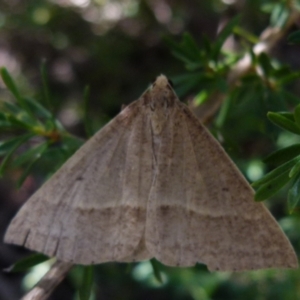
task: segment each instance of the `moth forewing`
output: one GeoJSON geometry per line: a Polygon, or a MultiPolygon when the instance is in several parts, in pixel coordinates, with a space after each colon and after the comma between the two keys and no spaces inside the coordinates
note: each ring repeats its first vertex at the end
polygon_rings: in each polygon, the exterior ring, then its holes
{"type": "Polygon", "coordinates": [[[153,84],[139,99],[123,109],[119,114],[84,145],[28,200],[10,224],[5,236],[5,242],[21,245],[57,258],[63,261],[81,264],[88,264],[112,261],[136,261],[154,257],[166,265],[175,266],[192,266],[199,262],[205,263],[210,270],[237,271],[271,268],[296,268],[298,264],[296,255],[289,241],[275,220],[263,204],[254,202],[254,192],[250,186],[215,138],[208,132],[187,106],[180,102],[165,75],[160,75],[153,84]]]}

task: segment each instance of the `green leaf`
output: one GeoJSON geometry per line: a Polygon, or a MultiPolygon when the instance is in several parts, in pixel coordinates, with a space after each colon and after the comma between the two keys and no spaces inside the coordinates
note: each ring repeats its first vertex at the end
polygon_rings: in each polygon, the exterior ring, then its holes
{"type": "Polygon", "coordinates": [[[272,11],[275,5],[274,3],[268,2],[266,3],[261,5],[260,10],[263,12],[270,14],[272,11]]]}
{"type": "Polygon", "coordinates": [[[63,149],[68,152],[68,156],[72,155],[76,151],[82,146],[85,141],[75,136],[71,135],[65,135],[67,136],[63,136],[62,145],[61,149],[63,149]]]}
{"type": "Polygon", "coordinates": [[[53,117],[51,112],[48,110],[36,100],[31,98],[25,97],[24,96],[24,101],[26,101],[28,106],[33,113],[37,116],[47,119],[49,119],[53,117]]]}
{"type": "Polygon", "coordinates": [[[287,20],[289,15],[289,11],[286,4],[284,3],[278,3],[274,5],[274,6],[271,13],[271,18],[270,23],[271,21],[272,26],[282,28],[285,24],[287,20]]]}
{"type": "Polygon", "coordinates": [[[205,50],[205,53],[208,54],[211,52],[212,48],[211,42],[210,41],[206,34],[203,34],[202,38],[203,46],[205,50]]]}
{"type": "Polygon", "coordinates": [[[191,59],[186,56],[186,54],[181,54],[180,52],[176,51],[172,51],[173,56],[185,63],[186,66],[188,66],[188,68],[190,71],[195,70],[195,66],[196,67],[198,68],[202,66],[202,64],[200,63],[195,64],[195,62],[191,60],[191,59]],[[192,66],[194,67],[191,67],[192,66]]]}
{"type": "Polygon", "coordinates": [[[233,103],[239,104],[248,102],[253,103],[253,99],[259,97],[260,91],[258,90],[257,79],[253,82],[249,77],[249,80],[251,80],[251,83],[245,82],[239,87],[232,90],[230,94],[230,97],[233,103]]]}
{"type": "Polygon", "coordinates": [[[281,92],[282,96],[287,100],[294,105],[295,105],[299,104],[300,98],[292,93],[284,89],[282,89],[281,92]]]}
{"type": "Polygon", "coordinates": [[[296,134],[300,134],[300,128],[295,124],[297,123],[293,122],[292,121],[281,114],[273,112],[269,112],[268,111],[267,116],[272,123],[273,121],[273,123],[281,128],[282,128],[296,134]]]}
{"type": "Polygon", "coordinates": [[[35,152],[34,156],[31,157],[32,160],[31,161],[28,165],[25,170],[17,181],[17,188],[20,188],[29,174],[34,164],[42,157],[43,153],[47,150],[48,146],[48,143],[45,143],[35,148],[35,152]]]}
{"type": "Polygon", "coordinates": [[[299,78],[300,76],[300,72],[293,72],[289,70],[287,75],[281,76],[281,77],[277,79],[277,84],[284,85],[288,84],[293,81],[299,78]]]}
{"type": "Polygon", "coordinates": [[[168,38],[165,39],[169,46],[172,50],[172,54],[176,57],[184,62],[189,66],[194,65],[194,69],[197,66],[201,66],[203,58],[202,57],[201,52],[196,42],[192,36],[188,33],[184,33],[183,37],[180,43],[179,44],[168,38]]]}
{"type": "Polygon", "coordinates": [[[154,259],[151,259],[150,262],[152,266],[154,276],[158,282],[162,284],[163,283],[163,279],[161,274],[158,262],[154,259]]]}
{"type": "Polygon", "coordinates": [[[14,144],[7,153],[5,157],[2,161],[0,167],[0,176],[3,176],[3,173],[10,159],[14,153],[21,145],[34,136],[34,134],[30,133],[21,136],[17,138],[16,139],[14,144]]]}
{"type": "Polygon", "coordinates": [[[0,121],[0,129],[4,131],[5,129],[9,129],[13,126],[12,125],[10,122],[6,121],[0,121]]]}
{"type": "Polygon", "coordinates": [[[295,122],[300,129],[300,104],[299,104],[295,107],[294,112],[294,116],[295,122]]]}
{"type": "Polygon", "coordinates": [[[23,108],[27,113],[29,117],[33,120],[35,120],[35,116],[33,115],[26,102],[21,96],[19,90],[18,90],[16,85],[12,78],[5,67],[4,69],[4,67],[0,69],[1,76],[5,84],[12,94],[13,94],[21,108],[23,108]]]}
{"type": "MultiPolygon", "coordinates": [[[[250,43],[255,44],[259,43],[260,42],[259,37],[258,37],[245,29],[245,28],[239,26],[235,26],[233,30],[233,32],[237,35],[239,35],[250,42],[250,43]]],[[[252,50],[251,52],[253,53],[252,50]]]]}
{"type": "Polygon", "coordinates": [[[39,159],[37,159],[33,161],[29,164],[28,165],[26,169],[25,170],[18,179],[16,185],[18,189],[21,188],[24,182],[28,176],[33,166],[36,162],[39,159]]]}
{"type": "Polygon", "coordinates": [[[17,116],[14,115],[7,115],[7,121],[11,123],[11,126],[25,130],[29,130],[31,131],[37,124],[28,123],[21,120],[15,117],[17,116]]]}
{"type": "Polygon", "coordinates": [[[91,296],[94,282],[94,266],[86,266],[84,267],[83,268],[82,277],[81,286],[79,290],[79,296],[80,300],[89,300],[91,296]]]}
{"type": "Polygon", "coordinates": [[[289,120],[293,122],[295,121],[294,116],[294,114],[290,112],[282,111],[284,112],[275,112],[278,114],[283,117],[288,119],[289,120]]]}
{"type": "Polygon", "coordinates": [[[2,67],[0,70],[2,79],[6,86],[9,90],[14,96],[18,101],[22,102],[20,94],[14,81],[8,72],[6,68],[2,67]]]}
{"type": "Polygon", "coordinates": [[[5,112],[6,120],[13,124],[11,124],[11,126],[15,126],[21,128],[25,128],[30,130],[33,126],[35,126],[39,125],[39,123],[36,117],[33,118],[26,113],[26,111],[19,106],[13,103],[9,102],[4,102],[3,105],[3,109],[5,112]]]}
{"type": "Polygon", "coordinates": [[[194,100],[193,100],[196,106],[198,106],[204,103],[208,100],[209,96],[208,92],[205,89],[203,90],[196,95],[195,94],[194,100]]]}
{"type": "Polygon", "coordinates": [[[41,144],[24,152],[16,157],[12,163],[12,166],[15,167],[19,167],[24,164],[27,163],[28,163],[28,161],[34,160],[40,156],[48,147],[48,143],[46,142],[45,142],[41,144]]]}
{"type": "Polygon", "coordinates": [[[37,253],[39,254],[33,254],[22,259],[17,262],[11,266],[5,269],[6,272],[21,272],[25,271],[34,266],[50,259],[49,257],[43,254],[37,253]]]}
{"type": "Polygon", "coordinates": [[[15,115],[17,115],[21,113],[21,108],[14,104],[15,103],[8,102],[4,102],[4,109],[10,112],[15,115]]]}
{"type": "Polygon", "coordinates": [[[3,129],[7,128],[12,127],[12,124],[8,121],[7,116],[5,113],[0,112],[0,128],[3,129]]]}
{"type": "MultiPolygon", "coordinates": [[[[257,60],[258,60],[257,56],[254,52],[254,50],[255,49],[251,48],[248,50],[251,58],[251,65],[255,65],[257,64],[257,60]]],[[[252,74],[256,77],[258,76],[256,74],[252,74]]],[[[245,76],[247,76],[246,74],[245,76]]]]}
{"type": "Polygon", "coordinates": [[[291,178],[295,176],[295,175],[299,173],[300,169],[300,161],[298,161],[292,168],[289,173],[289,177],[291,178]]]}
{"type": "Polygon", "coordinates": [[[291,214],[299,202],[300,198],[300,176],[298,176],[296,180],[294,182],[288,193],[288,205],[289,211],[291,214]]]}
{"type": "Polygon", "coordinates": [[[5,113],[1,112],[0,113],[0,121],[6,121],[7,120],[6,115],[5,113]]]}
{"type": "Polygon", "coordinates": [[[215,123],[218,128],[222,128],[226,120],[228,114],[232,105],[233,98],[231,97],[226,97],[222,104],[217,117],[215,123]]]}
{"type": "Polygon", "coordinates": [[[273,67],[270,60],[269,56],[264,53],[261,53],[258,57],[258,61],[263,70],[265,76],[269,76],[273,70],[273,67]]]}
{"type": "Polygon", "coordinates": [[[282,149],[276,151],[267,156],[263,161],[264,163],[268,164],[272,163],[274,164],[278,164],[278,165],[286,162],[289,160],[290,160],[296,156],[300,155],[300,142],[299,144],[295,144],[282,149]]]}
{"type": "Polygon", "coordinates": [[[3,156],[7,154],[7,152],[10,152],[20,140],[22,138],[20,136],[4,141],[0,142],[0,156],[3,156]]]}
{"type": "Polygon", "coordinates": [[[200,50],[196,42],[192,36],[192,35],[188,33],[184,33],[183,38],[183,44],[185,45],[186,53],[188,54],[189,58],[193,60],[193,61],[197,61],[201,60],[200,51],[200,50]]]}
{"type": "Polygon", "coordinates": [[[221,49],[223,45],[226,40],[233,32],[234,27],[238,24],[240,20],[240,16],[236,16],[230,20],[223,29],[218,36],[216,41],[213,46],[213,49],[211,53],[211,58],[216,61],[217,61],[221,49]]]}
{"type": "Polygon", "coordinates": [[[187,68],[191,70],[195,70],[203,65],[203,58],[199,48],[198,47],[192,37],[192,36],[187,33],[185,33],[180,43],[175,42],[171,39],[169,38],[165,38],[165,41],[171,49],[172,55],[176,57],[178,59],[184,62],[187,68]]]}
{"type": "Polygon", "coordinates": [[[287,39],[290,44],[299,44],[300,42],[300,30],[296,30],[298,31],[292,32],[292,33],[288,35],[287,39]]]}
{"type": "Polygon", "coordinates": [[[280,189],[290,181],[289,172],[290,171],[285,171],[278,176],[273,178],[266,183],[265,184],[261,184],[257,191],[256,192],[255,197],[255,201],[262,201],[269,198],[279,191],[280,189]]]}
{"type": "Polygon", "coordinates": [[[300,162],[300,156],[298,156],[294,158],[285,163],[273,170],[267,174],[262,178],[252,183],[253,188],[254,187],[258,187],[258,186],[267,184],[275,179],[281,175],[281,174],[286,173],[288,178],[288,176],[289,172],[296,163],[298,163],[299,160],[300,162]]]}
{"type": "Polygon", "coordinates": [[[185,95],[185,94],[199,84],[199,77],[203,76],[205,75],[201,72],[197,72],[195,73],[189,73],[182,75],[178,76],[174,78],[173,79],[174,84],[177,86],[176,91],[178,95],[185,95]]]}

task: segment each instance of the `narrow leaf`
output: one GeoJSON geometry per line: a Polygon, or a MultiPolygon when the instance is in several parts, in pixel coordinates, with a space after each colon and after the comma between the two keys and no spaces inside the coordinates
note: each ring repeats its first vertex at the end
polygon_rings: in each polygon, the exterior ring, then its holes
{"type": "Polygon", "coordinates": [[[163,279],[161,274],[158,262],[154,259],[151,259],[150,262],[152,266],[154,276],[158,282],[162,284],[163,283],[163,279]]]}
{"type": "Polygon", "coordinates": [[[18,101],[22,102],[20,94],[14,81],[8,72],[6,68],[5,69],[4,67],[0,69],[2,79],[6,86],[9,90],[14,96],[18,101]]]}
{"type": "Polygon", "coordinates": [[[279,191],[280,189],[290,181],[289,172],[285,171],[278,176],[274,178],[266,183],[261,185],[260,186],[256,192],[255,197],[255,201],[262,201],[269,198],[279,191]]]}
{"type": "Polygon", "coordinates": [[[184,33],[183,39],[185,47],[186,50],[189,55],[189,59],[190,58],[195,61],[197,61],[201,60],[200,50],[196,42],[192,36],[188,33],[184,33]]]}
{"type": "Polygon", "coordinates": [[[203,46],[205,50],[205,57],[207,57],[207,53],[208,55],[211,51],[212,49],[212,46],[210,41],[206,34],[203,34],[202,38],[203,46]]]}
{"type": "Polygon", "coordinates": [[[219,128],[221,128],[223,125],[224,124],[229,112],[230,112],[230,108],[232,107],[232,97],[227,97],[223,102],[219,111],[218,115],[216,119],[216,126],[219,128]]]}
{"type": "Polygon", "coordinates": [[[7,114],[5,113],[0,112],[0,127],[1,129],[5,129],[13,126],[12,125],[8,120],[7,117],[7,114]]]}
{"type": "Polygon", "coordinates": [[[37,253],[39,254],[33,254],[22,259],[17,262],[4,270],[4,271],[9,272],[21,272],[25,271],[34,266],[50,259],[49,257],[43,254],[37,253]]]}
{"type": "Polygon", "coordinates": [[[264,53],[261,53],[258,58],[258,61],[263,70],[265,76],[269,76],[273,69],[273,67],[270,60],[269,56],[264,53]]]}
{"type": "Polygon", "coordinates": [[[272,181],[279,176],[284,173],[287,173],[287,177],[289,173],[289,172],[294,165],[299,161],[300,161],[300,156],[298,156],[294,158],[273,170],[267,174],[262,178],[258,180],[253,183],[252,184],[253,187],[258,187],[258,186],[267,184],[271,181],[272,181]]]}
{"type": "Polygon", "coordinates": [[[194,72],[196,73],[189,73],[182,75],[178,76],[173,80],[176,86],[178,86],[178,88],[176,89],[179,95],[183,95],[185,94],[190,90],[197,86],[202,77],[205,76],[203,73],[199,72],[194,72]]]}
{"type": "Polygon", "coordinates": [[[6,155],[8,151],[9,153],[19,142],[21,138],[20,136],[4,141],[0,142],[0,156],[6,155]]]}
{"type": "Polygon", "coordinates": [[[83,269],[82,277],[81,286],[79,290],[79,296],[80,300],[89,300],[91,296],[94,282],[94,266],[84,266],[83,269]]]}
{"type": "Polygon", "coordinates": [[[31,119],[35,120],[35,116],[33,115],[26,102],[22,97],[14,81],[8,72],[6,68],[4,68],[4,67],[0,69],[1,76],[5,84],[12,94],[13,94],[17,101],[20,106],[21,107],[26,111],[28,115],[31,119]]]}
{"type": "Polygon", "coordinates": [[[270,23],[271,21],[272,26],[280,28],[282,28],[285,24],[289,15],[289,10],[287,9],[287,5],[284,3],[276,3],[273,8],[271,14],[271,18],[270,23]]]}
{"type": "Polygon", "coordinates": [[[294,94],[290,92],[285,89],[282,89],[281,92],[282,96],[287,100],[294,105],[298,105],[300,100],[300,98],[294,94]]]}
{"type": "Polygon", "coordinates": [[[294,116],[295,122],[300,129],[300,104],[296,106],[294,110],[294,116]]]}
{"type": "Polygon", "coordinates": [[[12,163],[12,166],[16,167],[20,167],[22,165],[26,163],[28,163],[28,161],[34,160],[40,156],[47,148],[48,147],[48,143],[45,142],[33,148],[31,148],[28,150],[19,155],[18,156],[12,163]]]}
{"type": "Polygon", "coordinates": [[[284,111],[280,111],[282,112],[276,112],[276,114],[278,114],[283,117],[288,119],[289,120],[293,122],[295,121],[294,116],[294,114],[290,112],[284,111]]]}
{"type": "Polygon", "coordinates": [[[8,102],[4,102],[3,105],[4,110],[5,110],[15,115],[17,115],[21,113],[21,108],[14,103],[8,102]]]}
{"type": "Polygon", "coordinates": [[[3,176],[3,173],[10,159],[16,150],[24,143],[32,137],[33,137],[33,134],[31,133],[27,134],[26,134],[20,137],[19,139],[13,146],[2,161],[0,167],[0,176],[3,176]]]}
{"type": "Polygon", "coordinates": [[[296,134],[300,134],[300,128],[295,124],[297,123],[293,122],[287,118],[282,115],[278,113],[270,112],[269,113],[268,111],[267,116],[271,122],[272,122],[276,125],[281,128],[289,131],[296,134]]]}
{"type": "Polygon", "coordinates": [[[285,85],[299,78],[300,76],[300,72],[293,72],[289,70],[290,71],[286,72],[284,76],[282,76],[278,79],[277,80],[277,84],[284,85],[285,85]]]}
{"type": "Polygon", "coordinates": [[[47,118],[52,118],[52,113],[48,110],[36,100],[31,98],[25,97],[24,96],[24,101],[26,101],[29,107],[33,113],[40,117],[47,118]]]}
{"type": "Polygon", "coordinates": [[[21,187],[25,180],[28,176],[34,164],[42,157],[43,153],[47,150],[48,146],[48,144],[46,143],[40,146],[42,147],[39,148],[39,152],[35,154],[35,156],[31,162],[28,165],[25,170],[17,181],[17,188],[19,188],[21,187]]]}
{"type": "Polygon", "coordinates": [[[175,51],[173,49],[172,54],[172,55],[183,62],[187,65],[193,64],[193,61],[186,56],[186,54],[182,54],[181,52],[175,51]]]}
{"type": "Polygon", "coordinates": [[[300,199],[300,176],[298,176],[298,177],[294,182],[288,193],[288,204],[289,212],[292,213],[295,208],[298,204],[300,199]]]}
{"type": "Polygon", "coordinates": [[[25,130],[30,130],[30,131],[38,124],[28,123],[23,121],[15,117],[17,116],[14,115],[8,115],[7,117],[7,121],[10,122],[13,127],[19,128],[25,130]]]}
{"type": "Polygon", "coordinates": [[[0,121],[0,129],[2,130],[9,129],[13,126],[12,125],[10,122],[6,121],[0,121]]]}
{"type": "Polygon", "coordinates": [[[289,173],[289,177],[291,178],[295,176],[295,175],[299,173],[300,169],[300,161],[298,161],[293,167],[290,171],[289,173]]]}
{"type": "Polygon", "coordinates": [[[229,21],[223,29],[218,36],[216,41],[214,45],[213,46],[213,50],[211,54],[211,58],[216,61],[218,57],[221,49],[224,43],[228,37],[232,34],[234,27],[238,24],[240,20],[240,16],[237,16],[235,17],[229,21]]]}
{"type": "MultiPolygon", "coordinates": [[[[164,39],[166,43],[167,43],[171,50],[173,56],[174,56],[180,60],[187,64],[193,64],[195,59],[195,56],[193,52],[191,51],[190,46],[191,45],[187,45],[187,43],[191,42],[186,39],[188,38],[183,38],[181,42],[179,43],[175,42],[174,40],[167,37],[165,38],[164,39]]],[[[199,57],[201,58],[200,51],[199,53],[199,57]]]]}
{"type": "Polygon", "coordinates": [[[250,42],[250,43],[255,44],[259,43],[259,37],[258,37],[245,29],[245,28],[239,26],[235,26],[233,32],[237,35],[239,35],[250,42]]]}
{"type": "Polygon", "coordinates": [[[276,151],[267,156],[263,161],[264,163],[268,164],[272,163],[273,164],[277,164],[279,165],[284,163],[290,160],[296,156],[300,155],[300,142],[299,144],[295,144],[282,149],[276,151]]]}

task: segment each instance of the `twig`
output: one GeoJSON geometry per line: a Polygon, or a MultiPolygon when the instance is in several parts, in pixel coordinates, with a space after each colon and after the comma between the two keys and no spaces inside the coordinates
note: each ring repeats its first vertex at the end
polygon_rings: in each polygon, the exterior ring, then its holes
{"type": "Polygon", "coordinates": [[[60,261],[56,261],[52,266],[51,268],[44,276],[36,285],[33,289],[26,294],[21,300],[46,300],[58,285],[64,278],[73,265],[73,264],[60,261]]]}

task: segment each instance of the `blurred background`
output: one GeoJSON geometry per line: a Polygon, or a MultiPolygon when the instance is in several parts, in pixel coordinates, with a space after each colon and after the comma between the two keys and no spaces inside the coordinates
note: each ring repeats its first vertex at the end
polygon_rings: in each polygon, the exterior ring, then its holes
{"type": "MultiPolygon", "coordinates": [[[[274,69],[282,71],[287,76],[300,68],[300,46],[287,43],[287,35],[297,29],[300,21],[297,15],[288,23],[292,14],[297,14],[294,9],[289,11],[291,1],[221,0],[194,1],[190,0],[34,0],[0,0],[0,65],[10,72],[22,94],[35,98],[52,111],[67,131],[82,139],[87,138],[83,119],[87,113],[91,128],[95,132],[120,111],[121,107],[138,98],[158,74],[163,73],[173,80],[180,98],[193,108],[203,100],[202,88],[207,87],[200,81],[188,88],[183,78],[195,70],[187,68],[174,49],[181,43],[184,33],[190,33],[200,50],[215,41],[222,28],[236,16],[240,15],[239,24],[241,30],[223,44],[223,50],[229,52],[231,60],[220,73],[226,82],[231,67],[260,41],[260,35],[268,29],[276,29],[280,34],[266,51],[274,69]],[[43,90],[42,64],[46,66],[50,103],[46,103],[43,90]],[[87,85],[91,90],[86,113],[84,108],[84,90],[87,85]]],[[[97,266],[95,270],[95,281],[91,299],[150,299],[198,300],[213,299],[300,299],[299,270],[272,270],[237,273],[223,272],[209,273],[204,265],[200,264],[193,268],[169,268],[158,264],[161,283],[154,274],[152,264],[147,261],[133,264],[122,264],[110,263],[97,266]]],[[[232,101],[230,107],[218,104],[208,113],[208,119],[199,114],[250,181],[255,181],[272,167],[262,163],[262,158],[275,150],[300,141],[299,136],[283,132],[268,121],[266,115],[268,111],[291,110],[299,103],[300,85],[296,75],[284,90],[268,86],[269,90],[249,79],[247,88],[241,89],[248,83],[239,79],[224,91],[232,101]]],[[[50,156],[34,167],[19,189],[15,185],[23,168],[8,169],[0,183],[0,225],[1,239],[9,222],[18,209],[41,184],[49,174],[56,158],[50,156]]],[[[50,267],[47,262],[23,272],[0,272],[0,299],[9,300],[19,299],[50,267]]],[[[291,216],[286,205],[287,190],[283,189],[266,203],[289,237],[298,253],[300,248],[300,225],[296,210],[291,216]]],[[[53,294],[51,299],[77,299],[83,268],[79,266],[74,268],[53,294]]],[[[28,250],[0,243],[0,269],[7,268],[18,260],[30,254],[28,250]]],[[[4,83],[0,81],[0,101],[11,101],[11,96],[4,83]]],[[[19,133],[0,130],[2,140],[19,133]]],[[[214,96],[213,91],[209,90],[209,96],[214,96]]]]}

